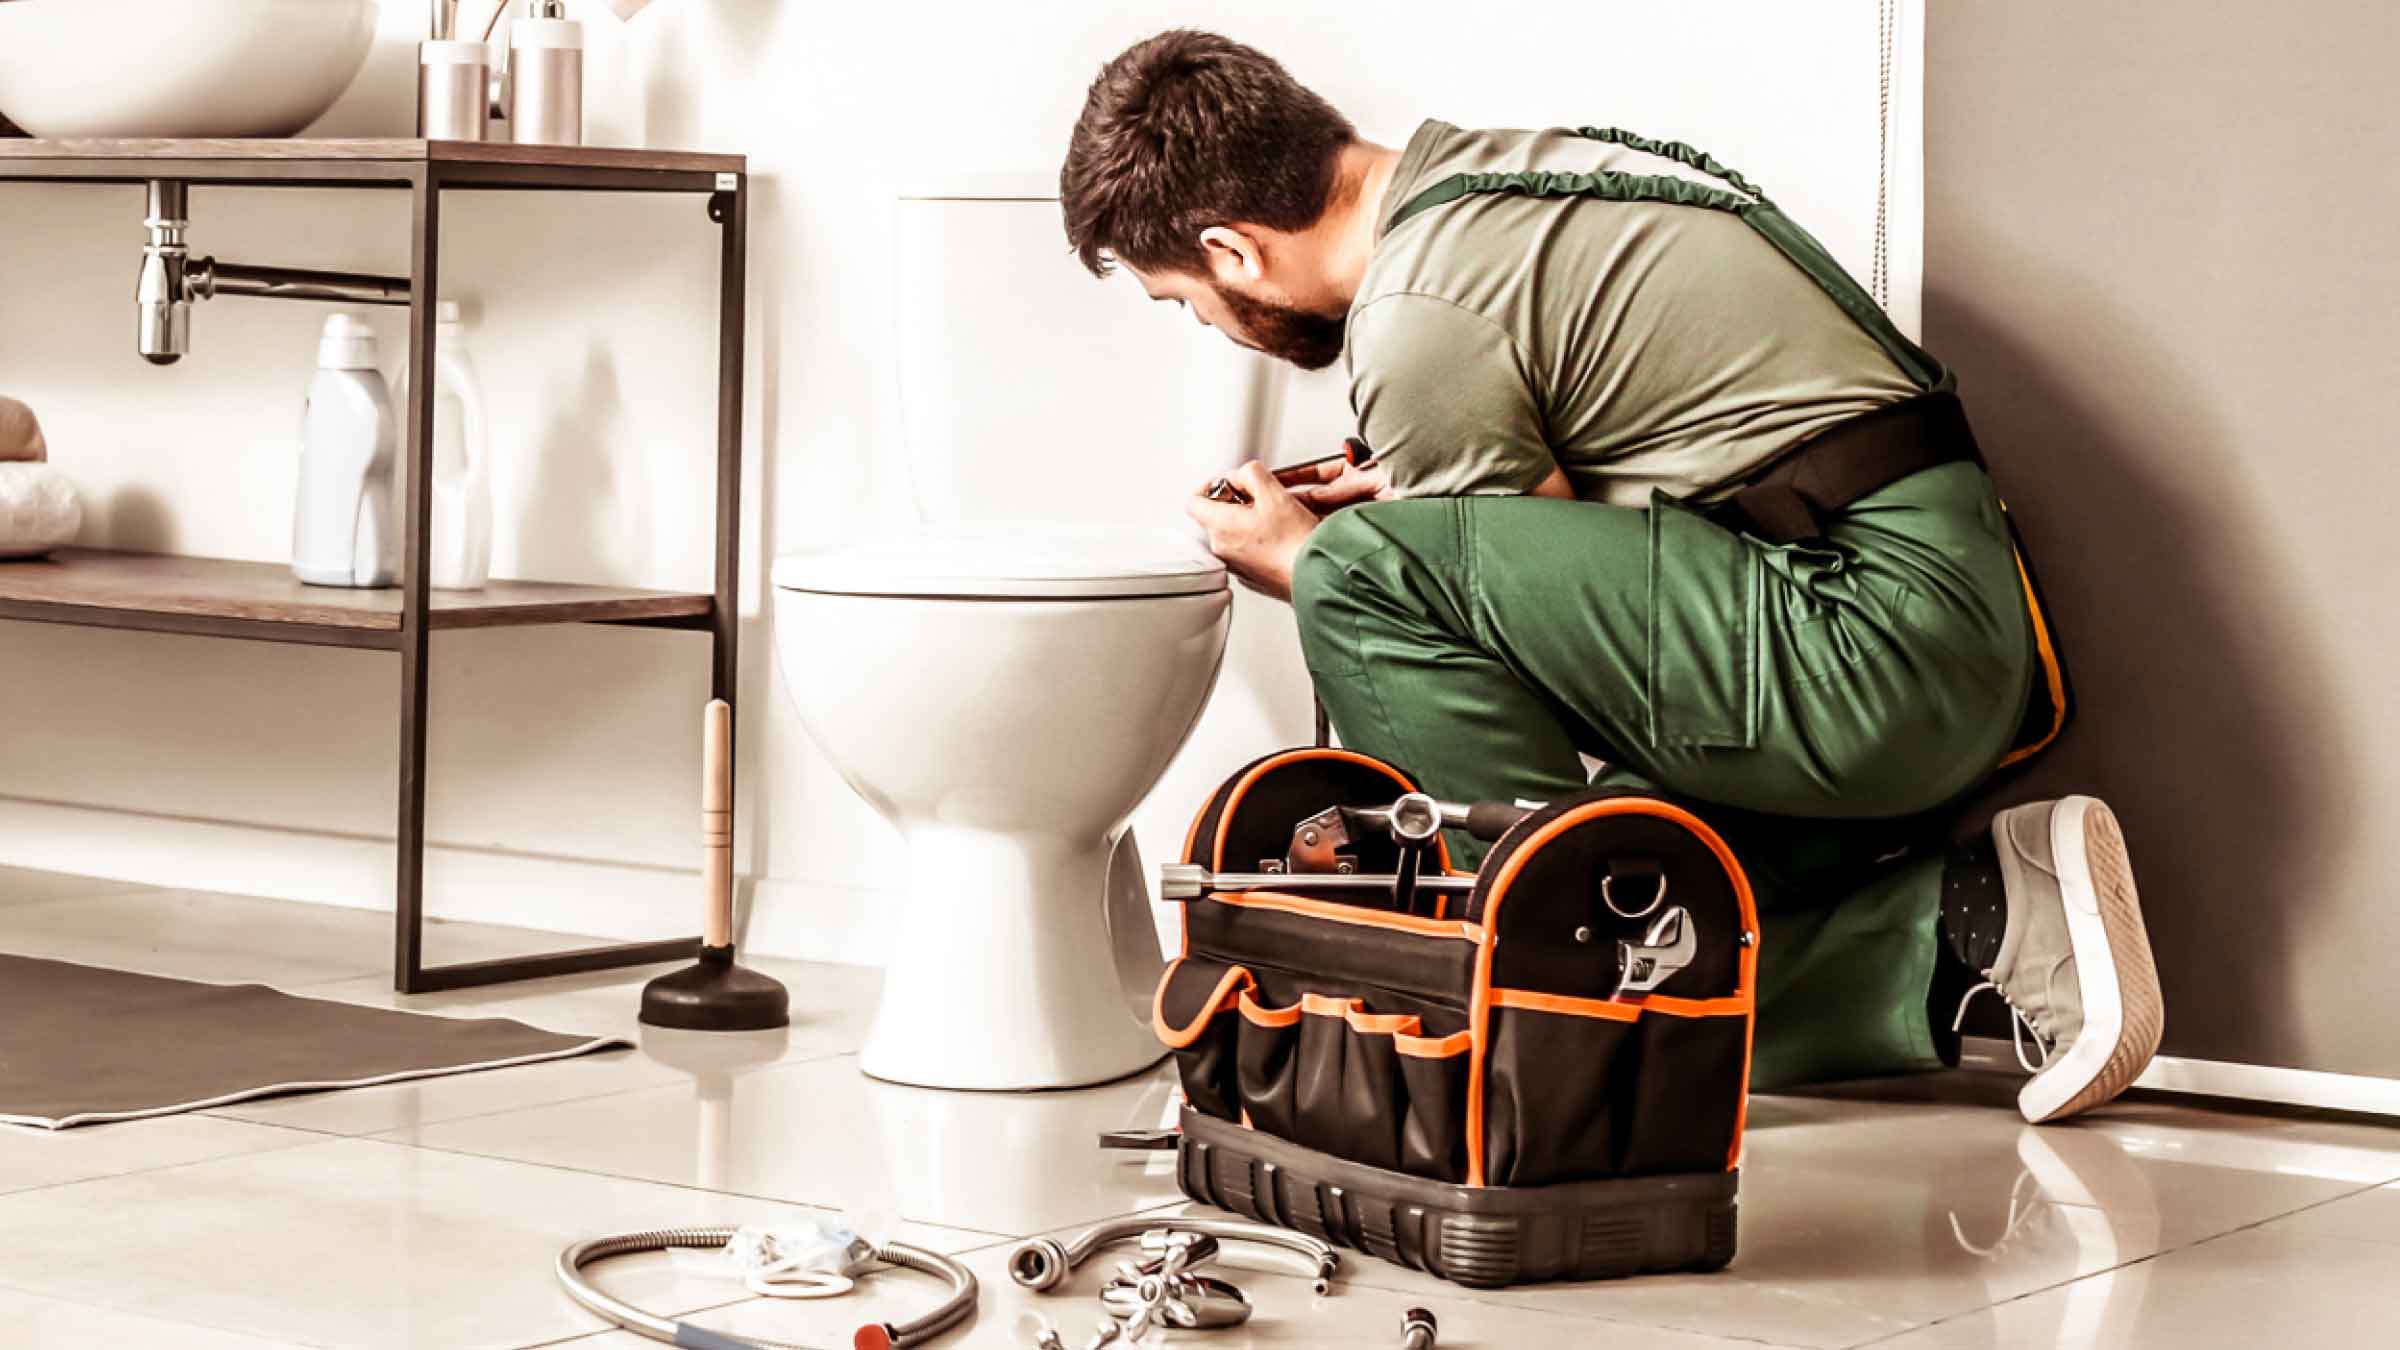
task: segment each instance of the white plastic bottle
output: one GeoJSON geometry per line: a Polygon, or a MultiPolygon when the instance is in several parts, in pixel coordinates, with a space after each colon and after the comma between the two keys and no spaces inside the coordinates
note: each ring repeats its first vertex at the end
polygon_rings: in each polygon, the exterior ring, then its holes
{"type": "MultiPolygon", "coordinates": [[[[492,499],[480,394],[457,303],[445,300],[437,302],[429,583],[436,589],[471,590],[483,588],[489,577],[492,522],[492,499]]],[[[404,417],[411,375],[402,376],[398,405],[404,417]]]]}
{"type": "Polygon", "coordinates": [[[337,312],[326,319],[321,335],[317,369],[309,387],[302,425],[302,449],[294,523],[292,569],[301,581],[315,585],[370,588],[396,586],[399,560],[396,508],[397,424],[391,391],[377,368],[377,344],[373,330],[357,315],[337,312]]]}

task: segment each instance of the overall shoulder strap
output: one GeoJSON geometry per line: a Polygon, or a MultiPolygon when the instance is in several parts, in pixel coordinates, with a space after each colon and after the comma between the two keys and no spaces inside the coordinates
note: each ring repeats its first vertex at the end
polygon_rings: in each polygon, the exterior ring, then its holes
{"type": "Polygon", "coordinates": [[[1955,378],[1945,366],[1902,334],[1873,299],[1818,242],[1741,175],[1707,153],[1685,143],[1651,139],[1620,128],[1581,127],[1573,131],[1579,137],[1661,156],[1724,182],[1728,188],[1717,188],[1675,176],[1609,172],[1573,173],[1537,171],[1453,174],[1415,194],[1393,215],[1389,229],[1395,229],[1424,212],[1474,194],[1510,194],[1534,197],[1583,197],[1624,202],[1691,206],[1724,211],[1740,217],[1804,272],[1881,347],[1918,387],[1932,392],[1954,388],[1955,378]]]}

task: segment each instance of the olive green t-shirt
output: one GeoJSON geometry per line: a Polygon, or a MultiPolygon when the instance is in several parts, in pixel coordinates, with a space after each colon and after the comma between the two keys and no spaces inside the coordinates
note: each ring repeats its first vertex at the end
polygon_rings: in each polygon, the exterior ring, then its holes
{"type": "Polygon", "coordinates": [[[1458,172],[1554,170],[1676,176],[1732,192],[1731,185],[1658,155],[1554,131],[1467,131],[1429,120],[1409,139],[1385,197],[1374,251],[1348,319],[1345,358],[1360,435],[1386,461],[1396,496],[1524,493],[1562,467],[1579,498],[1645,507],[1653,490],[1708,502],[1731,491],[1734,482],[1827,425],[1919,392],[1888,355],[1801,270],[1734,213],[1696,206],[1476,193],[1419,214],[1394,230],[1391,216],[1422,190],[1458,172]]]}

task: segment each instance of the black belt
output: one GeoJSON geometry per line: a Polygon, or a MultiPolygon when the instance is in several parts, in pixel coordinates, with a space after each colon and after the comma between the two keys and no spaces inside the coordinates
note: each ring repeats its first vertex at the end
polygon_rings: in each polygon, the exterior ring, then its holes
{"type": "Polygon", "coordinates": [[[1707,508],[1707,514],[1728,527],[1780,545],[1814,539],[1852,503],[1921,470],[1956,461],[1982,462],[1958,396],[1946,390],[1919,395],[1844,421],[1806,440],[1726,499],[1707,508]]]}

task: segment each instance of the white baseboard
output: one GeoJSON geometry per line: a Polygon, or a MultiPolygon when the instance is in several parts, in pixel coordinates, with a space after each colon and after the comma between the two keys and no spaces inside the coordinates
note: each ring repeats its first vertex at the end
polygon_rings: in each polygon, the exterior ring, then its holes
{"type": "MultiPolygon", "coordinates": [[[[203,890],[388,912],[392,908],[394,856],[390,837],[274,828],[243,823],[119,811],[0,795],[0,864],[123,881],[133,885],[203,890]]],[[[425,853],[428,916],[625,940],[653,939],[697,931],[700,883],[697,870],[432,844],[425,853]]],[[[881,964],[888,938],[879,921],[898,893],[830,881],[773,877],[738,886],[748,899],[743,948],[761,954],[859,964],[881,964]]],[[[429,960],[443,960],[435,938],[429,960]]]]}
{"type": "MultiPolygon", "coordinates": [[[[2135,1083],[2134,1087],[2247,1101],[2400,1116],[2400,1080],[2378,1077],[2165,1056],[2158,1056],[2135,1083]]],[[[1971,1063],[1986,1063],[2016,1072],[2015,1053],[2007,1040],[1970,1037],[1964,1040],[1963,1057],[1971,1063]]]]}

